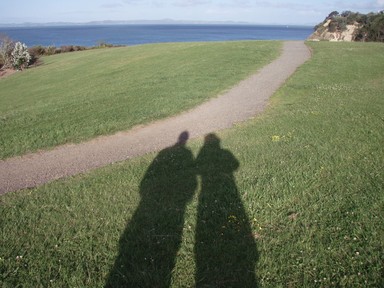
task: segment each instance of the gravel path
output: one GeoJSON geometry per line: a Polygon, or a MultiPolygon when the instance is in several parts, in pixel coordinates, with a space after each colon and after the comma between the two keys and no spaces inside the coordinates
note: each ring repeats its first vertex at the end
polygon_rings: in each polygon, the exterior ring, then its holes
{"type": "Polygon", "coordinates": [[[230,127],[237,122],[246,120],[263,110],[269,97],[275,92],[298,67],[310,58],[310,52],[303,42],[295,41],[284,42],[284,47],[280,57],[260,70],[256,74],[241,82],[226,93],[182,114],[152,123],[145,126],[136,127],[128,131],[109,136],[103,136],[84,143],[63,145],[50,150],[7,159],[0,162],[0,194],[25,188],[35,187],[57,179],[74,175],[115,162],[124,160],[151,152],[158,151],[175,143],[180,133],[188,130],[191,139],[211,132],[230,127]]]}

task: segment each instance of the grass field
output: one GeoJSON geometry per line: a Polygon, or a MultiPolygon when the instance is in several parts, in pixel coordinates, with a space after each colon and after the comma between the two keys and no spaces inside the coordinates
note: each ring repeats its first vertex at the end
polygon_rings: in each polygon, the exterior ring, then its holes
{"type": "Polygon", "coordinates": [[[210,142],[199,139],[189,142],[187,148],[171,147],[159,153],[112,165],[90,173],[51,183],[38,188],[2,195],[0,214],[2,233],[0,249],[0,270],[2,287],[124,287],[128,282],[160,287],[278,287],[382,287],[384,283],[384,213],[384,148],[384,45],[371,43],[308,43],[314,51],[313,58],[299,69],[296,73],[272,98],[267,111],[255,119],[209,137],[210,142]],[[221,148],[216,144],[221,138],[221,148]]]}
{"type": "Polygon", "coordinates": [[[77,142],[97,136],[128,129],[135,125],[146,123],[178,113],[210,98],[229,88],[270,61],[278,55],[282,43],[276,42],[253,42],[163,44],[95,50],[51,56],[43,58],[44,65],[0,80],[0,159],[70,142],[77,142]]]}

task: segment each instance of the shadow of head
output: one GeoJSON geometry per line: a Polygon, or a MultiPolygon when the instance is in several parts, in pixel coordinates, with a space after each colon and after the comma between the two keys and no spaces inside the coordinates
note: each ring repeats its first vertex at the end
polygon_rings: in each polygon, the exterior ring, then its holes
{"type": "Polygon", "coordinates": [[[219,147],[220,145],[220,140],[221,142],[220,138],[213,133],[212,133],[205,135],[205,139],[204,144],[207,145],[211,146],[215,146],[219,147]]]}
{"type": "Polygon", "coordinates": [[[183,131],[185,132],[182,132],[179,136],[177,144],[180,145],[185,145],[189,138],[189,132],[187,131],[183,131]]]}

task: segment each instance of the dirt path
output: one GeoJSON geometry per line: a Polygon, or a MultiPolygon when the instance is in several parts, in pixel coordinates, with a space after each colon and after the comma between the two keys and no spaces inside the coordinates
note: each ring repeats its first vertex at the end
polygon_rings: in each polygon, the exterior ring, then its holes
{"type": "Polygon", "coordinates": [[[303,42],[293,41],[284,43],[283,51],[281,56],[254,75],[243,81],[226,93],[182,114],[130,130],[126,132],[120,132],[114,135],[99,137],[90,141],[75,145],[71,144],[60,146],[52,150],[7,159],[0,162],[0,194],[25,188],[38,186],[57,179],[74,175],[115,162],[124,160],[151,152],[160,150],[175,143],[180,133],[184,131],[189,131],[190,139],[211,132],[230,127],[237,122],[246,120],[263,110],[269,97],[275,92],[298,67],[310,58],[310,52],[303,42]]]}

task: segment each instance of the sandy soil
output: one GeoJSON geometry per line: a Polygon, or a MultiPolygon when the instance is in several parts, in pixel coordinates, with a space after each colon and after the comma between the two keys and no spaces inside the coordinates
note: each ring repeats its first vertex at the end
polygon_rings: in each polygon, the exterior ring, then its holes
{"type": "Polygon", "coordinates": [[[84,143],[63,145],[50,150],[7,159],[0,162],[0,194],[25,188],[35,187],[57,179],[74,175],[81,173],[116,162],[139,156],[151,152],[158,151],[174,144],[181,132],[188,131],[191,139],[212,132],[231,127],[234,123],[246,120],[263,111],[270,96],[294,73],[297,68],[309,59],[311,55],[310,51],[302,41],[290,41],[285,43],[280,57],[260,70],[256,74],[241,82],[226,93],[182,114],[149,124],[149,125],[136,127],[128,131],[118,133],[114,135],[100,137],[84,143]]]}

